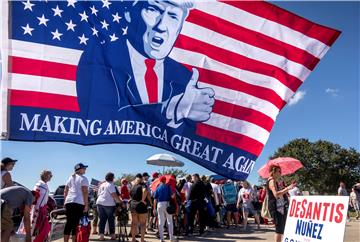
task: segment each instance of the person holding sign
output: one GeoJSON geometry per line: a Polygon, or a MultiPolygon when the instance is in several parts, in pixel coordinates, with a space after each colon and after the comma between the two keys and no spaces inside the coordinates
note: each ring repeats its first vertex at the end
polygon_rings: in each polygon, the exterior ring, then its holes
{"type": "Polygon", "coordinates": [[[287,208],[286,203],[288,203],[288,199],[286,195],[296,184],[292,184],[288,186],[281,190],[279,188],[277,184],[278,180],[280,180],[281,176],[281,168],[275,165],[271,165],[269,169],[270,176],[267,182],[268,202],[268,208],[275,224],[275,242],[281,242],[285,227],[286,221],[287,212],[287,208]]]}

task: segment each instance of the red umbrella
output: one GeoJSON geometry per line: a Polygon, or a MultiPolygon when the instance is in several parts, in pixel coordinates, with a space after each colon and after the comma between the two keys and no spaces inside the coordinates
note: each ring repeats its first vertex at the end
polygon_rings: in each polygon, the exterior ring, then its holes
{"type": "MultiPolygon", "coordinates": [[[[174,192],[176,188],[176,179],[170,174],[168,174],[163,176],[167,177],[166,178],[166,184],[168,184],[174,192]]],[[[155,179],[150,186],[151,189],[154,193],[155,191],[160,184],[161,183],[160,181],[160,177],[156,179],[155,179]]]]}
{"type": "Polygon", "coordinates": [[[258,170],[258,174],[262,177],[264,178],[268,178],[270,176],[269,171],[270,166],[275,165],[279,166],[281,169],[281,175],[286,175],[294,173],[294,172],[303,167],[302,163],[298,160],[290,157],[280,157],[269,161],[263,166],[258,170]]]}

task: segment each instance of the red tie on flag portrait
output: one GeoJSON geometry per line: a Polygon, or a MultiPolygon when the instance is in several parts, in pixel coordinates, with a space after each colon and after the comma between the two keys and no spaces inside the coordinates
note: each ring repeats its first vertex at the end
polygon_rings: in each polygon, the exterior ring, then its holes
{"type": "Polygon", "coordinates": [[[2,28],[2,92],[7,94],[8,106],[2,113],[3,117],[2,132],[11,140],[46,141],[64,141],[87,145],[109,143],[138,143],[160,147],[181,155],[212,171],[230,178],[246,180],[269,137],[270,132],[279,113],[324,56],[339,35],[339,31],[314,23],[267,2],[170,0],[166,1],[102,1],[54,1],[42,2],[32,1],[2,2],[3,21],[2,26],[9,24],[9,29],[2,28]]]}

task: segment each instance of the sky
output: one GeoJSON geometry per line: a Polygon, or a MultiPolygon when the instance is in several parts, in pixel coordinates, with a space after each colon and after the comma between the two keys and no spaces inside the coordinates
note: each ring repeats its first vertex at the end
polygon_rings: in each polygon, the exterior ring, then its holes
{"type": "MultiPolygon", "coordinates": [[[[280,1],[275,4],[308,19],[323,25],[343,31],[338,39],[298,91],[291,102],[280,112],[269,138],[248,179],[253,185],[258,183],[257,171],[277,149],[296,138],[306,138],[311,141],[324,140],[339,144],[346,148],[352,147],[359,151],[359,67],[360,51],[359,44],[360,2],[286,2],[280,1]]],[[[0,154],[2,158],[8,156],[19,160],[12,173],[14,180],[30,188],[34,185],[39,178],[40,171],[47,168],[53,172],[53,178],[49,185],[53,192],[58,185],[64,184],[71,173],[75,164],[79,162],[89,165],[86,175],[89,178],[103,179],[107,171],[113,171],[117,177],[124,173],[152,172],[161,170],[163,168],[146,164],[146,159],[150,156],[157,153],[169,153],[185,163],[183,170],[189,173],[198,173],[208,175],[213,173],[182,157],[162,149],[144,145],[122,144],[113,144],[86,146],[56,142],[28,142],[0,141],[0,154]]]]}

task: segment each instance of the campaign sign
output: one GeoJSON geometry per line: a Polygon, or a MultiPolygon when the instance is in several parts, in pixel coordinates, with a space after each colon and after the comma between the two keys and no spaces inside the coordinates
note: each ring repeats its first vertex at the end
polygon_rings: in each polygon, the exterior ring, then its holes
{"type": "Polygon", "coordinates": [[[343,240],[347,215],[349,197],[345,196],[295,196],[290,198],[290,203],[284,235],[284,242],[303,242],[324,241],[339,242],[343,240]]]}

